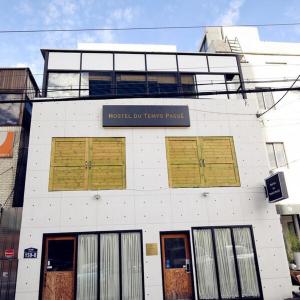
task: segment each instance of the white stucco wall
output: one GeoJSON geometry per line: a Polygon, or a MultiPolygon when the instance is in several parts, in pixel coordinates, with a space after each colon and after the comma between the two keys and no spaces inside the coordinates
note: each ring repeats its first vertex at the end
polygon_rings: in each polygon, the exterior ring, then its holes
{"type": "Polygon", "coordinates": [[[33,109],[25,194],[19,252],[19,266],[16,299],[33,300],[38,298],[43,233],[95,231],[137,229],[143,229],[145,294],[147,300],[162,300],[161,256],[146,256],[145,243],[160,243],[159,236],[160,231],[190,230],[192,226],[244,225],[253,225],[263,291],[265,299],[282,299],[290,296],[291,285],[282,235],[278,234],[282,229],[274,205],[267,202],[263,189],[264,179],[269,173],[262,127],[255,115],[257,108],[255,99],[249,99],[247,107],[242,100],[223,99],[134,99],[49,103],[35,103],[33,109]],[[100,201],[94,199],[95,191],[57,192],[48,192],[48,188],[51,142],[52,137],[126,137],[126,168],[127,186],[126,190],[112,191],[98,191],[101,197],[100,201]],[[234,140],[241,182],[241,187],[216,188],[169,189],[168,180],[165,141],[165,136],[233,136],[234,140]],[[166,104],[170,105],[187,104],[190,110],[191,128],[103,128],[101,117],[103,104],[166,104]],[[23,259],[24,248],[33,247],[38,249],[38,259],[23,259]],[[203,197],[202,192],[209,192],[208,197],[203,197]]]}

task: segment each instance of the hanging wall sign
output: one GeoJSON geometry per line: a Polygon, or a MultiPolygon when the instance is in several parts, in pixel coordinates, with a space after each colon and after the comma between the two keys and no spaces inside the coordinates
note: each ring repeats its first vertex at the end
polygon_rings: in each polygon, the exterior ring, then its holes
{"type": "Polygon", "coordinates": [[[288,198],[288,194],[285,180],[284,173],[283,172],[279,172],[275,174],[274,174],[266,179],[265,180],[266,185],[267,195],[269,202],[277,202],[288,198]]]}
{"type": "Polygon", "coordinates": [[[8,158],[13,156],[13,148],[14,136],[14,132],[0,132],[0,158],[8,158]]]}
{"type": "Polygon", "coordinates": [[[112,105],[103,105],[103,127],[189,127],[190,125],[189,111],[188,106],[180,105],[112,105]]]}
{"type": "Polygon", "coordinates": [[[29,259],[33,258],[37,258],[37,251],[39,251],[35,248],[31,248],[33,247],[24,249],[24,258],[28,258],[29,259]]]}

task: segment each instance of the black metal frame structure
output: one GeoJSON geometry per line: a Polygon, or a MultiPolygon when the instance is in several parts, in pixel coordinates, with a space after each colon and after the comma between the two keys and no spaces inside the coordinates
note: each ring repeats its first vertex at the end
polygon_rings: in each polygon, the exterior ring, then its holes
{"type": "MultiPolygon", "coordinates": [[[[193,248],[194,255],[195,252],[194,230],[203,230],[207,229],[211,230],[212,236],[212,243],[213,249],[214,259],[216,270],[216,275],[218,291],[218,298],[214,300],[224,299],[221,294],[218,267],[218,262],[217,258],[215,238],[215,234],[214,229],[230,229],[230,233],[233,251],[237,280],[238,289],[239,297],[238,299],[251,300],[263,300],[263,294],[260,275],[256,249],[255,242],[252,225],[227,225],[229,226],[223,225],[225,226],[213,226],[193,227],[191,228],[192,232],[193,248]],[[258,297],[242,297],[239,270],[236,253],[234,236],[233,235],[233,228],[248,228],[250,231],[252,246],[254,257],[255,266],[260,296],[258,297]]],[[[197,295],[199,300],[207,300],[200,297],[199,292],[198,281],[198,277],[197,268],[195,268],[196,277],[197,295]]],[[[233,300],[237,298],[232,299],[226,298],[226,300],[233,300]]],[[[196,265],[196,260],[195,263],[196,265]]]]}
{"type": "Polygon", "coordinates": [[[100,231],[78,232],[52,233],[43,234],[43,239],[42,246],[40,274],[39,293],[39,299],[42,300],[43,287],[44,271],[46,243],[46,238],[65,237],[63,236],[70,237],[75,237],[75,251],[74,282],[74,299],[76,299],[77,285],[77,271],[78,249],[78,236],[81,235],[98,234],[98,256],[97,261],[98,265],[97,272],[97,299],[100,300],[100,234],[118,234],[119,240],[119,262],[120,296],[120,300],[122,299],[122,266],[121,243],[121,233],[139,233],[140,235],[141,256],[142,276],[142,282],[143,300],[145,299],[144,269],[143,244],[143,234],[142,230],[119,230],[117,231],[100,231]]]}
{"type": "MultiPolygon", "coordinates": [[[[184,74],[197,75],[223,75],[226,88],[228,91],[228,86],[226,78],[226,74],[239,77],[239,89],[245,89],[239,58],[237,54],[224,54],[208,53],[168,52],[144,52],[122,51],[102,51],[80,50],[74,50],[42,49],[42,53],[45,60],[44,68],[43,87],[43,97],[52,96],[47,94],[48,86],[48,79],[49,73],[79,73],[79,88],[78,95],[80,95],[81,72],[98,72],[97,70],[90,70],[86,69],[82,70],[82,53],[104,53],[113,55],[113,66],[111,70],[99,70],[99,72],[106,73],[112,74],[112,82],[114,89],[112,90],[116,90],[116,74],[121,73],[137,73],[145,75],[146,77],[147,95],[149,96],[148,79],[148,74],[175,74],[177,78],[177,82],[178,92],[182,91],[182,87],[180,79],[180,75],[184,74]],[[49,54],[50,52],[71,53],[80,53],[80,70],[69,69],[65,70],[61,69],[48,69],[49,54]],[[115,70],[115,54],[143,54],[145,62],[145,71],[115,70]],[[172,71],[168,70],[164,71],[149,71],[147,67],[147,54],[152,55],[152,54],[163,55],[174,55],[176,59],[177,71],[172,71]],[[192,56],[206,56],[207,71],[205,72],[182,71],[179,70],[178,61],[178,56],[185,56],[183,55],[192,56]],[[235,72],[211,72],[208,57],[211,56],[235,57],[236,65],[239,71],[235,72]]],[[[246,93],[242,93],[243,98],[246,99],[246,93]]],[[[226,95],[229,99],[229,94],[226,95]]],[[[180,92],[177,96],[180,96],[180,92]]]]}

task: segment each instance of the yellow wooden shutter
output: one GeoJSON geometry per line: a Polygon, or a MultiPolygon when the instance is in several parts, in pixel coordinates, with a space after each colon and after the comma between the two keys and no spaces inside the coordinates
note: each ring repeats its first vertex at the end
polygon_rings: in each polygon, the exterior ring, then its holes
{"type": "Polygon", "coordinates": [[[89,155],[89,159],[90,163],[89,170],[89,189],[93,190],[102,189],[124,189],[126,186],[125,145],[125,138],[90,138],[89,155]]]}
{"type": "Polygon", "coordinates": [[[166,145],[168,165],[169,183],[169,187],[199,187],[201,183],[201,178],[199,160],[200,155],[197,140],[197,138],[193,137],[170,137],[166,139],[166,145]]]}
{"type": "Polygon", "coordinates": [[[60,191],[79,190],[83,190],[87,188],[87,170],[86,165],[88,158],[87,159],[88,151],[87,138],[52,138],[52,145],[51,160],[49,182],[49,191],[60,191]]]}
{"type": "Polygon", "coordinates": [[[234,186],[240,186],[240,182],[235,152],[234,145],[232,137],[204,137],[198,139],[201,146],[202,157],[203,161],[204,181],[204,186],[209,187],[234,186]]]}

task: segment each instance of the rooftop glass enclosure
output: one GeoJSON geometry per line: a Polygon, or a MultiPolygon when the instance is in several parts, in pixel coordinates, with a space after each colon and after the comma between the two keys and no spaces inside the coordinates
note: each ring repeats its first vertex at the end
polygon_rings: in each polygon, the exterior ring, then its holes
{"type": "MultiPolygon", "coordinates": [[[[237,56],[233,54],[228,55],[199,53],[155,53],[125,52],[53,50],[42,50],[45,60],[44,89],[44,96],[58,98],[71,97],[102,96],[138,96],[165,95],[169,97],[185,96],[199,98],[201,93],[218,91],[222,92],[237,91],[243,87],[243,80],[240,71],[239,60],[237,56]]],[[[227,94],[228,98],[242,97],[241,95],[227,94]]],[[[226,97],[226,95],[217,95],[221,97],[226,97]]]]}

